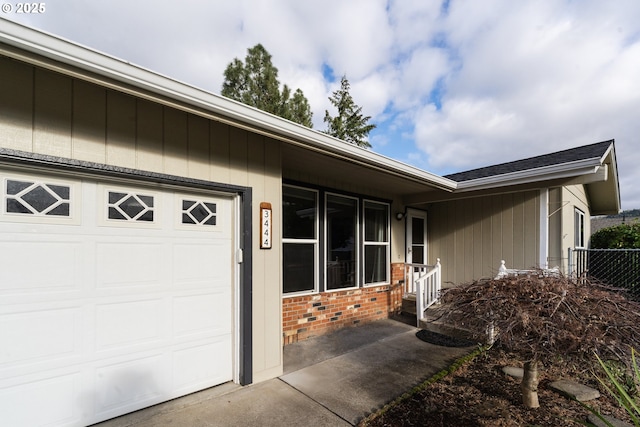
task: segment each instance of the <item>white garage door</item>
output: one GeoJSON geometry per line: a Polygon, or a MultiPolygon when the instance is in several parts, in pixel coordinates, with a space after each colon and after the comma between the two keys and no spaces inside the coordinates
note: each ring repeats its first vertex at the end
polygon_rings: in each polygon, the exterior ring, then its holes
{"type": "Polygon", "coordinates": [[[233,376],[233,246],[232,199],[195,193],[47,177],[28,174],[2,173],[2,208],[0,212],[0,412],[1,424],[11,426],[38,426],[87,425],[231,380],[233,376]]]}

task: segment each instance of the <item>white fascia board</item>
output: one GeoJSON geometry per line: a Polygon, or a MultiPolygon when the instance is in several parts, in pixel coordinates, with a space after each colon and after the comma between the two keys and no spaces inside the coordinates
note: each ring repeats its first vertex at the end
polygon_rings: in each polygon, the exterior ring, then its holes
{"type": "Polygon", "coordinates": [[[602,165],[599,158],[595,158],[560,164],[504,174],[471,180],[459,182],[456,193],[461,192],[473,191],[544,181],[582,176],[596,174],[602,165]]]}
{"type": "Polygon", "coordinates": [[[211,112],[245,124],[249,128],[266,131],[272,137],[283,141],[348,159],[356,163],[452,192],[459,185],[454,181],[373,152],[246,105],[186,84],[67,40],[0,18],[2,25],[0,29],[0,42],[30,53],[114,80],[196,108],[211,112]]]}

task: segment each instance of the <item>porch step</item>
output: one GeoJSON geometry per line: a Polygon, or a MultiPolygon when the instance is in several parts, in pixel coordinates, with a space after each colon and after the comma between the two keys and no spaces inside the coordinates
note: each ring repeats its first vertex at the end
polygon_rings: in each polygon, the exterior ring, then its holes
{"type": "Polygon", "coordinates": [[[444,320],[444,316],[450,308],[448,304],[437,303],[426,309],[424,317],[420,319],[419,324],[420,328],[450,336],[463,339],[472,339],[472,335],[469,331],[451,324],[444,320]]]}
{"type": "Polygon", "coordinates": [[[402,301],[402,305],[401,309],[402,313],[410,314],[415,316],[416,314],[416,298],[415,294],[405,294],[403,297],[402,301]]]}

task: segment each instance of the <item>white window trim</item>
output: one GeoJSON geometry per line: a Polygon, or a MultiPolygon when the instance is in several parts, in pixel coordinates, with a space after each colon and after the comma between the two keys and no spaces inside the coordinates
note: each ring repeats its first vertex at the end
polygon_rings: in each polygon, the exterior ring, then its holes
{"type": "Polygon", "coordinates": [[[323,263],[324,273],[324,292],[339,292],[349,290],[360,289],[360,271],[361,267],[360,254],[360,230],[361,226],[360,221],[360,198],[333,192],[326,191],[324,194],[324,244],[323,263]],[[343,198],[351,199],[356,201],[356,221],[354,241],[355,261],[354,271],[356,276],[354,282],[356,286],[334,289],[328,289],[328,273],[328,259],[327,255],[328,245],[327,210],[328,196],[335,196],[343,198]]]}
{"type": "Polygon", "coordinates": [[[575,248],[586,248],[586,243],[585,228],[586,227],[585,214],[580,208],[574,207],[574,242],[575,248]]]}
{"type": "Polygon", "coordinates": [[[98,224],[102,226],[111,227],[119,227],[139,229],[157,229],[161,227],[162,211],[164,204],[162,193],[145,188],[130,186],[132,187],[116,186],[99,183],[97,186],[99,194],[98,201],[102,206],[97,210],[99,213],[98,224]],[[108,219],[109,202],[109,192],[128,193],[137,193],[144,196],[154,197],[153,217],[153,221],[137,221],[108,219]]]}
{"type": "Polygon", "coordinates": [[[281,290],[282,298],[289,298],[297,296],[311,295],[319,293],[319,261],[318,263],[319,255],[319,216],[319,206],[320,202],[319,191],[315,189],[300,186],[284,184],[283,187],[295,188],[307,191],[314,192],[316,195],[316,207],[315,230],[316,239],[308,239],[282,238],[282,246],[287,243],[300,244],[314,244],[314,272],[313,276],[314,280],[313,289],[309,290],[294,292],[284,292],[283,286],[282,282],[281,290]]]}
{"type": "Polygon", "coordinates": [[[221,212],[223,208],[219,198],[213,198],[195,194],[183,193],[175,193],[174,194],[175,205],[174,208],[175,213],[174,214],[175,221],[174,228],[187,231],[210,232],[223,232],[225,224],[224,220],[226,217],[225,212],[221,212]],[[182,224],[182,213],[183,215],[182,204],[183,200],[190,200],[198,202],[212,203],[216,205],[216,212],[214,215],[216,219],[216,225],[192,224],[182,224]]]}
{"type": "Polygon", "coordinates": [[[367,199],[363,199],[363,203],[362,210],[363,214],[362,229],[362,253],[366,254],[365,247],[368,246],[386,246],[386,259],[387,261],[385,265],[386,272],[385,273],[385,280],[381,282],[366,283],[366,278],[364,274],[366,260],[363,258],[362,263],[362,267],[363,287],[371,287],[385,285],[390,283],[390,245],[391,227],[390,208],[390,204],[388,203],[367,199]],[[366,222],[366,207],[367,203],[383,205],[387,208],[387,240],[384,242],[370,241],[366,241],[366,234],[364,229],[366,222]]]}
{"type": "Polygon", "coordinates": [[[0,212],[0,221],[7,222],[33,223],[42,224],[61,224],[80,225],[82,209],[81,182],[50,177],[46,175],[14,173],[1,173],[0,180],[2,198],[0,212]],[[6,200],[7,180],[13,180],[31,182],[42,184],[49,184],[69,187],[69,216],[61,216],[34,214],[30,215],[10,212],[6,212],[6,200]]]}

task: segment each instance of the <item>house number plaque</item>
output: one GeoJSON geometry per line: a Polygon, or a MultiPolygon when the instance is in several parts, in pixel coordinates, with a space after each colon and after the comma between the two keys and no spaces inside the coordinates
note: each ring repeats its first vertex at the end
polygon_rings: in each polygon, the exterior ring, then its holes
{"type": "Polygon", "coordinates": [[[271,249],[272,245],[272,209],[270,203],[262,202],[260,205],[260,216],[261,220],[260,227],[260,249],[271,249]]]}

